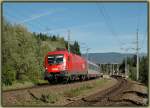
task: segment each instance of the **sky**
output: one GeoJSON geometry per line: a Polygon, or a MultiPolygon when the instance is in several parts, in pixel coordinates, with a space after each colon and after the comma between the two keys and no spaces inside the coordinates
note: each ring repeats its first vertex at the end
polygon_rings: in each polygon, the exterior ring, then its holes
{"type": "Polygon", "coordinates": [[[70,30],[70,39],[72,44],[75,40],[79,42],[81,49],[81,53],[85,53],[87,48],[89,48],[89,53],[102,53],[106,52],[135,53],[135,50],[131,49],[136,47],[135,43],[137,34],[137,27],[138,29],[139,45],[140,49],[140,53],[147,53],[147,3],[134,2],[124,3],[115,3],[117,2],[112,3],[106,2],[108,3],[96,2],[78,2],[73,3],[65,2],[56,2],[58,3],[50,2],[41,2],[17,3],[7,2],[3,4],[3,15],[6,19],[8,21],[13,24],[21,24],[25,26],[29,31],[34,32],[40,33],[41,32],[47,34],[58,34],[63,37],[67,40],[68,34],[68,30],[70,30]]]}

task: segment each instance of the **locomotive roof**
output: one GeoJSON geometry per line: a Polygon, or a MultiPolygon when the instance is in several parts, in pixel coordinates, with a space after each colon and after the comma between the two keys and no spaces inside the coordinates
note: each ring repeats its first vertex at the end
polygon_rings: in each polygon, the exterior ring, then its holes
{"type": "MultiPolygon", "coordinates": [[[[68,54],[70,53],[66,50],[61,50],[57,51],[58,50],[54,51],[48,52],[48,55],[59,54],[68,54]]],[[[71,53],[70,54],[72,55],[80,58],[86,60],[84,57],[71,53]]]]}
{"type": "Polygon", "coordinates": [[[53,51],[47,53],[49,54],[64,54],[69,52],[66,50],[62,50],[60,51],[53,51]]]}
{"type": "MultiPolygon", "coordinates": [[[[69,54],[69,52],[66,50],[61,50],[59,51],[53,51],[47,53],[49,54],[69,54]]],[[[83,58],[83,57],[76,54],[70,52],[70,55],[71,54],[75,56],[78,56],[84,59],[86,58],[83,58]]]]}
{"type": "Polygon", "coordinates": [[[92,64],[93,65],[98,66],[98,65],[88,60],[87,59],[88,64],[92,64]]]}

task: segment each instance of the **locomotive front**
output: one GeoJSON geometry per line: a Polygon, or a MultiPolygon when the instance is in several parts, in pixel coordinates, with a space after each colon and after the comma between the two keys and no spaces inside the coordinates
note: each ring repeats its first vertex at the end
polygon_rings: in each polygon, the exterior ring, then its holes
{"type": "Polygon", "coordinates": [[[45,71],[45,80],[55,80],[60,78],[61,77],[65,77],[65,76],[67,72],[67,65],[66,61],[67,57],[66,59],[66,54],[62,52],[51,52],[47,54],[45,58],[45,65],[44,63],[45,71]]]}

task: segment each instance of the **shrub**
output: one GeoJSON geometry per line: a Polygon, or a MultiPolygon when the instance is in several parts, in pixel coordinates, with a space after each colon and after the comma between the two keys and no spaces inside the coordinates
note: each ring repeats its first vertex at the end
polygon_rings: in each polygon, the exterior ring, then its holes
{"type": "Polygon", "coordinates": [[[129,78],[133,79],[131,80],[136,80],[136,67],[130,67],[129,74],[129,78]]]}
{"type": "Polygon", "coordinates": [[[12,84],[16,77],[16,73],[13,67],[8,65],[5,65],[2,69],[2,84],[8,85],[12,85],[12,84]]]}
{"type": "Polygon", "coordinates": [[[42,102],[51,103],[56,103],[54,102],[58,101],[58,95],[56,94],[49,94],[45,95],[47,94],[42,94],[40,100],[44,101],[42,102]]]}

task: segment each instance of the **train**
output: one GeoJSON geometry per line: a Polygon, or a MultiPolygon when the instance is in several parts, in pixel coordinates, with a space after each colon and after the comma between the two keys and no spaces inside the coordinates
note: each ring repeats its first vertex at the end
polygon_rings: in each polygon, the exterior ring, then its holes
{"type": "Polygon", "coordinates": [[[67,82],[77,80],[87,80],[92,78],[96,78],[100,76],[100,70],[98,65],[90,61],[85,59],[85,58],[78,55],[72,53],[67,50],[54,50],[56,51],[49,52],[46,54],[44,62],[44,67],[45,69],[44,78],[46,81],[47,79],[49,83],[58,82],[67,82]]]}

